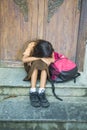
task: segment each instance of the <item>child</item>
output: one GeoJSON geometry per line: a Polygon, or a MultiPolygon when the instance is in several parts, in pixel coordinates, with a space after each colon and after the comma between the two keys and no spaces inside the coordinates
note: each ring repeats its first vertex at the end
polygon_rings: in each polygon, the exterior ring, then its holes
{"type": "Polygon", "coordinates": [[[50,42],[43,40],[39,40],[31,42],[30,42],[27,48],[23,54],[23,58],[22,60],[24,64],[25,69],[28,75],[26,76],[28,77],[25,77],[24,81],[26,81],[30,79],[31,79],[30,97],[30,101],[32,106],[37,107],[41,107],[39,106],[45,107],[49,107],[50,104],[49,103],[45,95],[45,88],[46,84],[47,76],[49,77],[49,72],[48,67],[53,61],[54,63],[54,58],[53,54],[54,50],[50,42]],[[40,78],[40,87],[38,93],[36,90],[36,83],[38,78],[40,78]]]}

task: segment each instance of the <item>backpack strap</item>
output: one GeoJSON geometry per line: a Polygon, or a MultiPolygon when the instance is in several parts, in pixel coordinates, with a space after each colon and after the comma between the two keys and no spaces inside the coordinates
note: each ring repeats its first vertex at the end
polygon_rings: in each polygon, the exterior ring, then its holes
{"type": "MultiPolygon", "coordinates": [[[[61,101],[63,101],[63,99],[62,99],[56,95],[55,91],[55,87],[54,83],[50,78],[49,81],[51,83],[52,89],[53,94],[56,98],[57,99],[61,101]]],[[[74,81],[74,84],[76,82],[76,78],[81,75],[79,72],[73,77],[74,81]]]]}
{"type": "Polygon", "coordinates": [[[56,95],[55,90],[54,82],[50,79],[49,78],[50,83],[51,83],[53,95],[57,98],[55,99],[60,99],[58,100],[62,101],[64,100],[60,98],[56,95]]]}
{"type": "Polygon", "coordinates": [[[76,83],[76,78],[81,75],[79,72],[74,76],[74,83],[76,83]]]}

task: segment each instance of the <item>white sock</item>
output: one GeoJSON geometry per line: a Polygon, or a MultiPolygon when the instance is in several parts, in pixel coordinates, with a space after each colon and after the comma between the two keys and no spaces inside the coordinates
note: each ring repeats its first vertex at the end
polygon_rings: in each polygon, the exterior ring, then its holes
{"type": "Polygon", "coordinates": [[[45,88],[39,88],[38,94],[39,92],[39,94],[44,92],[45,90],[45,88]]]}
{"type": "Polygon", "coordinates": [[[30,88],[30,93],[35,92],[36,92],[36,88],[30,88]]]}

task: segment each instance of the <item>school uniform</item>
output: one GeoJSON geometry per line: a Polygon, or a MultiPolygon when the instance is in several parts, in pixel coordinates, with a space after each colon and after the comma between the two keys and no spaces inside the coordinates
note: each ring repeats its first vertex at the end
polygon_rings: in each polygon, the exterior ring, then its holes
{"type": "MultiPolygon", "coordinates": [[[[32,74],[34,69],[35,69],[39,70],[38,77],[39,78],[40,78],[40,74],[41,70],[46,70],[48,76],[49,78],[49,72],[48,65],[44,62],[41,60],[37,60],[32,62],[26,63],[24,63],[24,67],[27,73],[27,76],[22,80],[26,81],[30,80],[32,74]]],[[[26,49],[23,54],[24,56],[28,56],[32,57],[34,48],[36,46],[36,42],[32,42],[30,43],[29,43],[28,47],[26,49]]]]}

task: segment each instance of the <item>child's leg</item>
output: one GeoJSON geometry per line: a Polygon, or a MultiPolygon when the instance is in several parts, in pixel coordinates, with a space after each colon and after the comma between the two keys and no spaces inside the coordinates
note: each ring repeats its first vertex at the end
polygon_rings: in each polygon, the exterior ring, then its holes
{"type": "Polygon", "coordinates": [[[38,70],[36,69],[34,69],[32,74],[31,77],[31,82],[30,95],[30,101],[32,106],[36,107],[40,107],[40,102],[38,97],[38,93],[36,91],[36,84],[37,80],[38,70]]]}
{"type": "Polygon", "coordinates": [[[39,99],[42,107],[49,107],[50,104],[49,103],[46,97],[45,93],[45,89],[47,77],[47,73],[46,70],[42,70],[41,73],[40,83],[39,94],[39,99]]]}
{"type": "Polygon", "coordinates": [[[38,71],[39,70],[35,69],[34,70],[31,77],[31,88],[36,88],[36,84],[37,80],[38,71]]]}
{"type": "Polygon", "coordinates": [[[40,88],[45,88],[46,84],[47,77],[47,73],[46,70],[42,70],[41,72],[40,83],[40,88]]]}
{"type": "Polygon", "coordinates": [[[31,76],[31,84],[30,95],[30,99],[31,105],[35,107],[39,107],[41,105],[43,107],[48,107],[49,105],[49,103],[47,99],[46,100],[45,92],[45,88],[47,77],[47,66],[44,62],[40,61],[36,61],[32,63],[30,74],[31,76]],[[40,86],[39,91],[37,94],[36,89],[36,85],[38,73],[38,69],[39,70],[41,71],[40,76],[40,86]]]}

